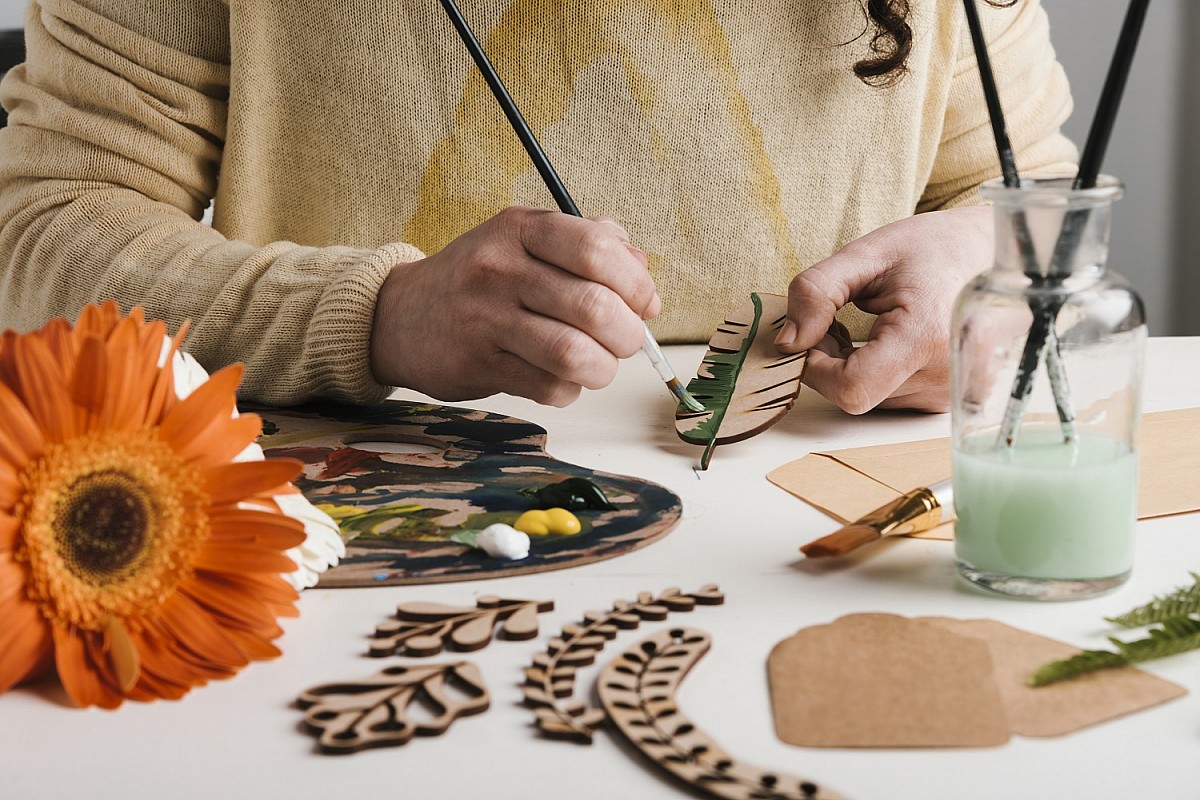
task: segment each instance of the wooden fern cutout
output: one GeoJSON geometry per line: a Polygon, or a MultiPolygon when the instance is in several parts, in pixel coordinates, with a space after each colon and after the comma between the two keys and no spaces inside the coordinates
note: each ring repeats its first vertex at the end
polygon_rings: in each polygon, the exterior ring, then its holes
{"type": "Polygon", "coordinates": [[[369,642],[369,654],[373,656],[402,655],[418,657],[437,655],[446,645],[457,651],[474,651],[486,646],[491,640],[494,626],[502,621],[499,637],[514,640],[526,640],[536,637],[538,630],[538,614],[554,610],[554,601],[504,599],[491,595],[478,597],[476,609],[422,602],[405,603],[398,606],[395,615],[397,619],[380,624],[369,642]]]}
{"type": "Polygon", "coordinates": [[[622,630],[636,629],[643,620],[663,620],[671,612],[691,611],[696,605],[718,605],[725,599],[716,585],[706,585],[696,592],[686,594],[674,587],[666,589],[656,597],[647,592],[640,593],[635,603],[618,599],[608,613],[588,611],[581,624],[564,626],[561,635],[550,640],[547,652],[538,654],[525,672],[524,703],[536,710],[537,726],[547,736],[591,744],[595,730],[602,724],[605,717],[603,710],[589,707],[581,700],[558,705],[560,701],[573,695],[577,669],[594,663],[596,654],[622,630]]]}
{"type": "Polygon", "coordinates": [[[786,317],[787,299],[779,295],[754,293],[748,303],[731,314],[713,335],[697,376],[688,385],[688,391],[705,405],[705,412],[693,412],[680,407],[676,415],[676,432],[685,441],[706,446],[701,458],[701,468],[707,469],[715,446],[747,439],[765,430],[782,418],[793,405],[801,387],[801,380],[807,354],[779,355],[773,342],[786,317]]]}
{"type": "Polygon", "coordinates": [[[694,788],[726,800],[841,800],[842,796],[821,788],[813,781],[746,765],[731,757],[682,713],[674,697],[682,680],[710,647],[710,637],[702,631],[684,628],[659,632],[627,650],[603,670],[597,684],[598,695],[604,708],[622,734],[648,758],[694,788]]]}
{"type": "Polygon", "coordinates": [[[309,689],[300,695],[296,703],[305,710],[304,725],[317,735],[320,748],[327,753],[347,753],[370,747],[405,744],[414,736],[432,736],[441,734],[459,717],[481,713],[489,707],[489,695],[476,666],[468,661],[448,664],[391,667],[364,681],[326,684],[309,689]],[[414,709],[420,709],[416,717],[409,713],[414,709]]]}

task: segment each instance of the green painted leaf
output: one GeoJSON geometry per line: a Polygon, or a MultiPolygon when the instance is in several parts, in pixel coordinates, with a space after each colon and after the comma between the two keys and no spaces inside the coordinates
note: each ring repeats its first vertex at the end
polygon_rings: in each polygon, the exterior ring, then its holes
{"type": "Polygon", "coordinates": [[[676,412],[676,430],[683,440],[705,446],[700,465],[706,470],[715,446],[747,439],[769,428],[790,410],[800,389],[806,354],[782,355],[775,350],[774,340],[785,319],[787,299],[778,295],[753,293],[749,302],[730,314],[713,335],[697,376],[688,385],[688,391],[705,405],[705,412],[693,412],[681,407],[676,412]]]}

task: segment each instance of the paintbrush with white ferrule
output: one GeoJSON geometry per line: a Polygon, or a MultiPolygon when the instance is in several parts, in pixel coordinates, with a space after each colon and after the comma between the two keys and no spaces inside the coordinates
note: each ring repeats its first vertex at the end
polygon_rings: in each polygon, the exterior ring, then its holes
{"type": "MultiPolygon", "coordinates": [[[[582,215],[490,62],[477,39],[453,0],[441,0],[442,5],[513,129],[562,213],[578,217],[582,215]]],[[[686,388],[676,376],[647,325],[643,350],[660,376],[679,403],[694,412],[702,412],[706,409],[686,388]]]]}
{"type": "Polygon", "coordinates": [[[916,533],[932,529],[942,522],[944,517],[942,509],[949,507],[952,501],[952,487],[950,478],[925,487],[912,490],[833,533],[802,546],[799,550],[808,558],[835,557],[844,555],[864,545],[885,537],[916,533]]]}

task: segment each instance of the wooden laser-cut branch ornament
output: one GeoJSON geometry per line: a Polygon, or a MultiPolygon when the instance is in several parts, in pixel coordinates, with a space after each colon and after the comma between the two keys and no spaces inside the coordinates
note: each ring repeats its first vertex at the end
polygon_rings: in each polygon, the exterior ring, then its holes
{"type": "Polygon", "coordinates": [[[320,748],[327,753],[348,753],[371,747],[406,744],[413,736],[435,736],[445,732],[456,718],[485,712],[491,699],[476,666],[468,661],[455,663],[389,667],[371,678],[356,682],[330,683],[311,688],[300,695],[296,703],[306,711],[304,725],[317,735],[320,748]],[[409,710],[420,709],[416,717],[410,716],[409,710]]]}
{"type": "Polygon", "coordinates": [[[605,667],[597,682],[598,695],[604,708],[622,734],[649,759],[696,789],[726,800],[844,800],[843,796],[825,789],[810,780],[761,769],[739,762],[724,751],[680,711],[675,695],[682,680],[710,647],[710,636],[700,631],[683,627],[660,632],[631,647],[605,667]]]}
{"type": "Polygon", "coordinates": [[[378,625],[369,643],[369,654],[373,656],[401,655],[419,657],[437,655],[446,646],[459,651],[473,651],[485,647],[491,640],[495,623],[504,622],[499,631],[499,637],[511,640],[526,640],[536,637],[538,630],[538,614],[554,610],[554,601],[504,599],[490,594],[478,597],[476,609],[424,602],[403,603],[396,608],[396,619],[378,625]]]}
{"type": "Polygon", "coordinates": [[[779,295],[753,293],[750,301],[732,313],[710,338],[709,347],[696,377],[688,385],[688,391],[705,405],[705,411],[694,412],[681,407],[676,414],[676,432],[685,441],[706,446],[701,458],[701,469],[707,469],[715,446],[744,440],[764,431],[782,418],[793,405],[800,390],[807,352],[783,356],[775,349],[774,340],[786,317],[787,298],[779,295]]]}
{"type": "Polygon", "coordinates": [[[725,598],[716,585],[709,584],[692,593],[684,593],[674,587],[663,590],[657,598],[648,592],[641,592],[635,602],[617,600],[609,613],[587,611],[581,624],[565,625],[560,636],[550,640],[547,652],[538,654],[525,672],[524,700],[526,705],[536,710],[538,728],[547,736],[591,744],[595,730],[602,724],[605,716],[601,709],[589,708],[582,700],[559,705],[558,701],[573,695],[577,669],[592,664],[597,653],[622,630],[636,629],[643,620],[663,620],[671,612],[691,611],[696,605],[720,605],[725,598]]]}

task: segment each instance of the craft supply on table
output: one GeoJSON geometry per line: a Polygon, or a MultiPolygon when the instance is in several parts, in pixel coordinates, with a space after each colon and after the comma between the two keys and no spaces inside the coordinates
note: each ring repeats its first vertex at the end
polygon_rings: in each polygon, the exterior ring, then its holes
{"type": "Polygon", "coordinates": [[[573,694],[577,669],[592,664],[597,653],[622,630],[636,629],[643,620],[663,620],[672,612],[687,612],[699,605],[721,605],[725,598],[716,585],[705,585],[695,592],[685,593],[673,587],[664,590],[657,596],[641,591],[635,601],[616,600],[609,612],[590,611],[584,614],[582,622],[565,626],[559,636],[550,640],[546,652],[537,654],[525,672],[524,704],[536,710],[537,727],[547,737],[591,744],[594,732],[605,720],[604,710],[589,707],[581,700],[565,702],[573,694]]]}
{"type": "Polygon", "coordinates": [[[835,532],[800,547],[800,551],[809,558],[842,556],[860,547],[885,537],[914,534],[937,527],[943,519],[943,511],[952,505],[952,484],[948,478],[929,486],[911,490],[835,532]]]}
{"type": "MultiPolygon", "coordinates": [[[[914,488],[934,482],[951,471],[951,447],[949,438],[943,438],[813,453],[775,468],[767,476],[769,481],[841,522],[852,522],[914,488]]],[[[1200,510],[1200,482],[1193,477],[1200,474],[1200,407],[1143,414],[1140,420],[1137,510],[1139,520],[1200,510]]],[[[943,508],[947,519],[931,531],[913,535],[917,538],[949,539],[953,538],[954,508],[943,508]]]]}
{"type": "Polygon", "coordinates": [[[538,630],[538,614],[553,611],[554,601],[507,599],[491,595],[477,597],[475,609],[428,602],[405,602],[397,607],[394,620],[379,624],[369,642],[369,655],[377,657],[392,655],[423,657],[438,655],[446,645],[457,651],[473,651],[481,649],[492,641],[493,629],[499,624],[498,637],[520,642],[536,637],[538,630]]]}
{"type": "Polygon", "coordinates": [[[699,630],[675,627],[655,634],[632,646],[606,666],[597,680],[597,693],[604,708],[621,734],[652,762],[700,792],[729,800],[839,800],[842,796],[809,779],[744,764],[722,750],[716,742],[682,713],[675,696],[683,679],[710,648],[711,638],[699,630]]]}
{"type": "Polygon", "coordinates": [[[699,463],[706,470],[716,446],[744,440],[763,432],[784,417],[792,407],[800,390],[803,371],[807,360],[807,353],[784,355],[775,350],[774,340],[786,317],[787,298],[779,295],[755,293],[747,303],[729,314],[713,335],[696,377],[688,385],[688,389],[705,404],[702,411],[679,409],[676,415],[676,430],[682,440],[705,447],[699,463]]]}
{"type": "Polygon", "coordinates": [[[497,577],[571,567],[621,555],[644,546],[666,535],[678,522],[681,511],[679,497],[662,486],[635,478],[594,471],[556,460],[545,451],[546,431],[530,422],[483,411],[429,404],[390,401],[369,407],[319,403],[293,408],[254,408],[264,420],[265,435],[259,440],[268,456],[296,458],[305,463],[304,473],[295,482],[306,497],[340,523],[348,551],[338,566],[321,575],[322,588],[443,582],[497,577]],[[480,549],[453,540],[456,533],[481,531],[496,522],[511,524],[526,511],[539,505],[538,491],[574,480],[586,481],[607,501],[609,508],[578,508],[571,512],[580,524],[579,533],[532,536],[528,557],[517,560],[493,558],[480,549]],[[426,452],[388,452],[388,444],[417,445],[426,452]]]}
{"type": "MultiPolygon", "coordinates": [[[[441,0],[442,5],[472,58],[561,212],[578,217],[582,215],[494,68],[470,27],[453,0],[441,0]]],[[[696,411],[703,411],[703,405],[690,394],[677,377],[654,337],[648,325],[644,325],[644,344],[642,349],[659,375],[681,406],[696,411]]]]}
{"type": "Polygon", "coordinates": [[[1070,599],[1108,590],[1127,580],[1132,566],[1137,483],[1134,443],[1139,416],[1143,354],[1147,333],[1142,303],[1130,285],[1105,267],[1111,204],[1122,195],[1121,185],[1109,178],[1092,190],[1073,190],[1067,180],[1028,181],[1019,190],[988,183],[981,190],[996,211],[996,256],[993,268],[967,283],[957,299],[951,329],[952,377],[951,410],[957,566],[960,575],[973,584],[998,593],[1040,599],[1070,599]],[[1020,425],[1010,437],[1004,436],[1010,387],[1021,368],[1031,311],[1050,304],[1058,308],[1055,336],[1063,369],[1069,375],[1074,417],[1071,436],[1064,435],[1060,400],[1046,387],[1033,386],[1020,425]],[[1030,281],[1018,252],[1018,225],[1028,221],[1035,252],[1044,258],[1051,253],[1065,214],[1087,210],[1086,230],[1066,264],[1041,264],[1042,270],[1062,269],[1066,277],[1052,284],[1030,281]]]}
{"type": "Polygon", "coordinates": [[[297,705],[305,711],[304,726],[317,736],[321,751],[333,754],[351,753],[365,748],[404,745],[415,736],[435,736],[444,733],[457,718],[485,712],[490,704],[490,697],[477,667],[468,661],[445,664],[420,664],[389,667],[371,678],[355,682],[329,683],[306,690],[297,698],[297,705]],[[417,709],[417,713],[410,716],[409,709],[417,709]]]}
{"type": "Polygon", "coordinates": [[[768,674],[777,735],[787,743],[816,747],[938,747],[991,746],[1007,742],[1012,733],[1031,737],[1058,736],[1175,699],[1188,693],[1182,687],[1131,667],[1094,674],[1086,679],[1042,688],[1029,687],[1027,678],[1041,662],[1075,652],[1072,646],[989,620],[960,620],[938,617],[906,618],[890,614],[853,614],[829,624],[805,628],[776,645],[768,658],[768,674]]]}

